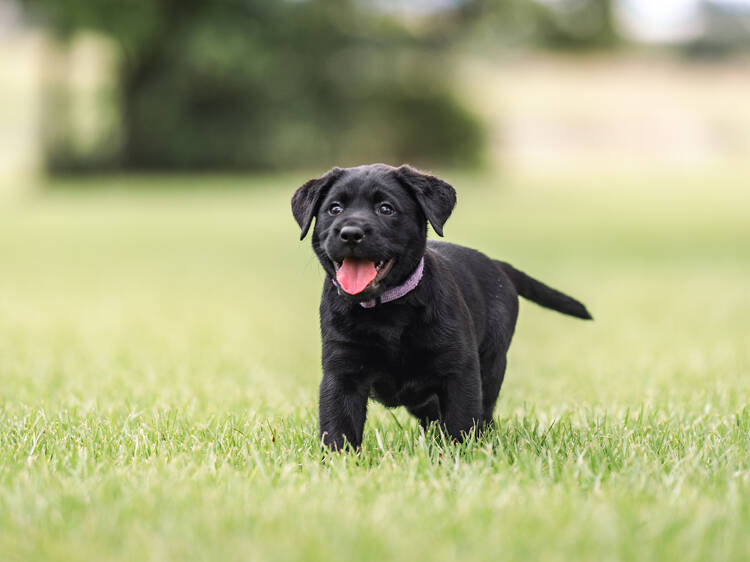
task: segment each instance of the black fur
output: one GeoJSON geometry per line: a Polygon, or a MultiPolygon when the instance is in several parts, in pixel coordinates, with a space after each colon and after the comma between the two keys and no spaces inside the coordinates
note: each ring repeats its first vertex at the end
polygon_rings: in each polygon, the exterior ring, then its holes
{"type": "Polygon", "coordinates": [[[319,178],[312,179],[307,182],[294,193],[292,200],[292,209],[293,215],[300,227],[301,231],[300,240],[304,239],[318,210],[321,196],[323,196],[331,183],[341,176],[343,170],[339,168],[334,168],[319,178]]]}
{"type": "Polygon", "coordinates": [[[584,305],[502,262],[495,261],[472,249],[438,241],[427,241],[427,221],[439,235],[456,202],[455,190],[444,181],[406,166],[398,168],[378,164],[346,169],[335,168],[320,178],[306,182],[292,197],[292,210],[304,237],[315,215],[312,245],[326,273],[320,308],[323,371],[319,407],[321,440],[336,450],[348,444],[356,448],[361,444],[369,397],[391,407],[403,405],[424,425],[437,421],[452,438],[461,439],[472,427],[489,425],[506,369],[506,357],[518,314],[518,294],[554,310],[581,318],[591,318],[584,305]],[[394,265],[379,285],[354,296],[338,291],[332,281],[336,274],[334,263],[350,256],[376,261],[395,258],[394,265]],[[376,298],[387,288],[401,284],[411,275],[423,255],[425,260],[424,275],[416,289],[399,299],[370,308],[362,308],[358,302],[376,298]],[[362,240],[354,245],[339,236],[344,225],[356,227],[364,234],[362,240]],[[392,206],[396,213],[387,215],[381,212],[383,202],[392,206]],[[334,202],[343,210],[338,215],[328,212],[334,202]]]}
{"type": "Polygon", "coordinates": [[[593,318],[584,305],[578,301],[542,283],[507,263],[498,261],[499,265],[511,280],[519,295],[540,305],[581,319],[589,320],[593,318]]]}

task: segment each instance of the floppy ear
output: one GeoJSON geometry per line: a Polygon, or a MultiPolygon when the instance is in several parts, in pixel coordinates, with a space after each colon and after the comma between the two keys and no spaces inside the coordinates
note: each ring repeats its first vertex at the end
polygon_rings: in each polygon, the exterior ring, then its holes
{"type": "Polygon", "coordinates": [[[291,200],[291,206],[293,215],[301,230],[300,240],[304,239],[311,225],[313,218],[317,213],[320,201],[322,197],[334,181],[343,174],[343,169],[335,167],[322,176],[308,181],[296,190],[291,200]]]}
{"type": "Polygon", "coordinates": [[[407,165],[403,165],[396,169],[396,176],[403,185],[412,192],[434,230],[439,236],[443,237],[443,226],[449,217],[456,203],[456,193],[453,187],[439,178],[423,173],[407,165]]]}

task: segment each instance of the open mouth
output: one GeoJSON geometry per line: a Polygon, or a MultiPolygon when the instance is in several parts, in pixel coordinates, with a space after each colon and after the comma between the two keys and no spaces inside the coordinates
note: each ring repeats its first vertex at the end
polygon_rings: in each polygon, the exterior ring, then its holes
{"type": "Polygon", "coordinates": [[[374,262],[369,260],[357,258],[347,257],[341,262],[332,260],[336,273],[336,278],[339,286],[342,290],[351,295],[359,294],[369,288],[376,289],[381,281],[389,272],[396,258],[374,262]]]}

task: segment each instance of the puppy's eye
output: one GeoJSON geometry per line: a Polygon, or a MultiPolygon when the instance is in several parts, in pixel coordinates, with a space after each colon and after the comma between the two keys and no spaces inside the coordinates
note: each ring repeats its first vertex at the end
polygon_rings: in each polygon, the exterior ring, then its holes
{"type": "Polygon", "coordinates": [[[389,216],[394,214],[395,210],[391,205],[386,203],[383,203],[378,206],[377,210],[378,214],[389,216]]]}
{"type": "Polygon", "coordinates": [[[337,215],[343,212],[343,208],[341,204],[337,203],[332,203],[328,209],[328,213],[331,215],[337,215]]]}

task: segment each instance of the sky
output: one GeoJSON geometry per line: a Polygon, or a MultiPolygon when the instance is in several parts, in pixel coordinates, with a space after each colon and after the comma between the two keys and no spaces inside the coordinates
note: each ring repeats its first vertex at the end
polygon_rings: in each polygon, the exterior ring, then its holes
{"type": "Polygon", "coordinates": [[[618,13],[627,33],[636,39],[647,41],[668,41],[684,39],[692,37],[699,33],[701,28],[699,14],[700,0],[619,0],[618,13]]]}

